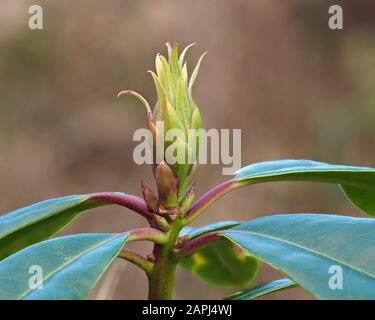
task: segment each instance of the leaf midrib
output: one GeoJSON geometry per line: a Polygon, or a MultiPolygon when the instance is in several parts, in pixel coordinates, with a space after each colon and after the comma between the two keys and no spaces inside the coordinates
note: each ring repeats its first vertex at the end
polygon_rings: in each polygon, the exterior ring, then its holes
{"type": "MultiPolygon", "coordinates": [[[[63,264],[59,267],[55,269],[51,272],[43,279],[43,283],[46,283],[50,278],[56,274],[65,267],[69,265],[88,253],[102,245],[103,245],[120,236],[119,234],[118,234],[114,236],[101,242],[94,246],[90,247],[79,254],[67,262],[63,264]]],[[[35,289],[28,288],[30,289],[27,290],[16,299],[21,299],[26,297],[29,293],[35,289]]]]}
{"type": "MultiPolygon", "coordinates": [[[[318,255],[326,258],[329,260],[334,261],[343,265],[356,272],[361,273],[370,277],[371,278],[375,279],[375,276],[355,267],[352,266],[347,263],[335,258],[334,258],[310,248],[294,243],[287,240],[267,235],[257,232],[252,231],[234,230],[229,230],[224,233],[239,233],[248,234],[250,233],[256,236],[262,237],[270,239],[294,246],[299,248],[308,252],[311,252],[318,255]]],[[[242,248],[247,251],[247,249],[243,248],[243,246],[239,244],[235,241],[242,248]]],[[[231,240],[234,241],[232,238],[231,240]]]]}
{"type": "MultiPolygon", "coordinates": [[[[326,169],[324,170],[306,170],[302,171],[298,170],[284,171],[285,172],[279,171],[275,171],[273,174],[272,171],[265,172],[262,174],[258,174],[254,173],[246,176],[240,177],[235,181],[242,182],[249,181],[258,179],[275,177],[286,176],[292,174],[316,173],[374,173],[374,170],[334,170],[326,169]]],[[[345,185],[349,185],[347,186],[366,188],[366,189],[373,190],[368,184],[354,183],[351,181],[343,183],[337,181],[336,184],[345,185]]],[[[309,179],[305,181],[310,181],[309,179]]]]}
{"type": "Polygon", "coordinates": [[[67,207],[61,209],[56,211],[52,211],[50,214],[43,216],[38,219],[28,221],[26,224],[23,224],[18,227],[17,228],[10,231],[1,235],[0,236],[0,240],[4,239],[11,234],[15,233],[29,226],[33,225],[57,215],[63,212],[70,210],[83,204],[89,199],[85,198],[80,201],[67,207]]]}

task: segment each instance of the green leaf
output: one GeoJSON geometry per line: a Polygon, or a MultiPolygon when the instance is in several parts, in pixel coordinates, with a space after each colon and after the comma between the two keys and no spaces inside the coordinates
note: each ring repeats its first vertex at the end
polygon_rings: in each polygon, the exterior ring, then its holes
{"type": "Polygon", "coordinates": [[[366,218],[356,218],[332,215],[314,214],[284,214],[260,218],[239,225],[231,229],[219,233],[229,239],[258,258],[284,273],[295,282],[316,297],[322,299],[375,299],[375,220],[366,218]],[[340,282],[342,278],[342,287],[340,290],[340,282]]]}
{"type": "Polygon", "coordinates": [[[184,227],[180,232],[179,236],[189,235],[189,240],[192,240],[200,236],[209,232],[220,230],[223,230],[231,228],[240,224],[240,222],[231,220],[227,220],[229,221],[221,221],[195,228],[192,228],[188,226],[184,227]]]}
{"type": "Polygon", "coordinates": [[[295,287],[297,286],[292,280],[288,279],[280,279],[265,283],[255,287],[238,292],[225,298],[224,300],[253,300],[265,295],[279,291],[295,287]]]}
{"type": "MultiPolygon", "coordinates": [[[[228,287],[233,287],[246,286],[255,278],[258,268],[258,264],[257,260],[250,256],[243,250],[229,241],[225,240],[214,243],[205,247],[191,256],[180,261],[180,265],[184,268],[190,271],[203,280],[211,284],[228,287]]],[[[194,229],[187,227],[181,230],[180,236],[185,235],[189,235],[189,239],[192,240],[208,232],[227,229],[239,224],[239,222],[233,221],[222,221],[194,229]]]]}
{"type": "Polygon", "coordinates": [[[127,233],[122,234],[82,234],[66,236],[52,239],[30,246],[12,255],[0,262],[0,299],[4,300],[27,299],[35,300],[44,299],[82,299],[86,298],[101,276],[118,254],[127,239],[127,233]],[[41,289],[35,288],[30,288],[29,283],[36,284],[30,278],[33,274],[31,267],[41,267],[43,280],[41,289]]]}
{"type": "Polygon", "coordinates": [[[235,178],[241,185],[277,181],[310,181],[334,183],[340,184],[342,188],[350,200],[358,207],[370,216],[375,216],[375,168],[338,165],[324,163],[307,160],[278,160],[258,163],[247,166],[239,170],[235,178]]]}
{"type": "MultiPolygon", "coordinates": [[[[102,205],[106,205],[103,201],[98,201],[94,199],[95,194],[91,195],[76,195],[46,200],[14,211],[4,215],[0,216],[0,260],[27,246],[46,239],[58,232],[72,222],[82,211],[102,205]]],[[[107,204],[112,204],[109,201],[107,204]]]]}

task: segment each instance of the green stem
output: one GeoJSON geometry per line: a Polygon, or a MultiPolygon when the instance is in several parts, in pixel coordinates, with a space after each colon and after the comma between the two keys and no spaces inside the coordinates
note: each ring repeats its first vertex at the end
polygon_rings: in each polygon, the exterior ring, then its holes
{"type": "MultiPolygon", "coordinates": [[[[149,294],[148,298],[151,300],[168,300],[172,299],[173,288],[174,284],[174,278],[175,272],[177,265],[177,259],[169,254],[171,253],[164,252],[160,255],[160,259],[157,260],[152,271],[148,276],[149,282],[149,294]]],[[[155,253],[159,251],[166,251],[159,245],[155,245],[156,249],[154,252],[155,253]]]]}
{"type": "Polygon", "coordinates": [[[176,254],[173,247],[173,242],[178,235],[181,228],[179,221],[176,221],[171,227],[170,231],[168,234],[168,241],[164,244],[155,244],[153,252],[155,259],[153,270],[148,274],[149,286],[149,294],[148,298],[151,300],[167,300],[172,299],[174,281],[174,277],[179,258],[176,254]]]}

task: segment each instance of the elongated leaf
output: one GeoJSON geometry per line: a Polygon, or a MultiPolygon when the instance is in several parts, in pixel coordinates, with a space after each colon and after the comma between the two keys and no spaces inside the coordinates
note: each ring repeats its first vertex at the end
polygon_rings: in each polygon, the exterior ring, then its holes
{"type": "Polygon", "coordinates": [[[7,258],[0,262],[0,299],[79,299],[85,299],[102,274],[116,257],[127,239],[127,234],[78,234],[51,239],[28,247],[7,258]],[[41,269],[43,280],[41,289],[29,286],[37,284],[35,276],[41,269]]]}
{"type": "Polygon", "coordinates": [[[279,291],[292,288],[297,286],[292,280],[288,279],[279,279],[262,284],[253,288],[247,289],[236,293],[225,298],[225,300],[253,300],[265,295],[279,291]]]}
{"type": "MultiPolygon", "coordinates": [[[[85,210],[107,204],[113,204],[110,200],[106,201],[96,198],[97,194],[90,195],[74,195],[46,200],[14,211],[0,216],[0,260],[27,246],[46,239],[60,231],[74,220],[79,214],[85,210]]],[[[120,195],[125,196],[124,194],[110,193],[113,195],[120,195]]]]}
{"type": "Polygon", "coordinates": [[[229,230],[220,231],[220,234],[231,240],[253,255],[281,271],[306,290],[318,298],[325,299],[375,299],[375,220],[364,218],[354,218],[341,216],[317,214],[284,214],[260,218],[239,225],[229,230]]]}
{"type": "MultiPolygon", "coordinates": [[[[207,246],[198,252],[187,258],[180,261],[180,265],[184,268],[192,272],[206,282],[220,286],[235,287],[248,285],[254,278],[258,269],[258,264],[257,260],[250,256],[240,248],[229,241],[225,240],[207,246]]],[[[179,235],[189,235],[189,239],[192,240],[204,234],[212,231],[223,230],[236,226],[240,222],[232,221],[222,221],[194,229],[186,226],[179,235]]]]}
{"type": "Polygon", "coordinates": [[[195,228],[190,228],[192,227],[187,226],[182,229],[180,233],[180,236],[188,235],[189,236],[189,240],[192,240],[200,236],[209,232],[220,230],[225,230],[233,227],[240,224],[240,222],[231,220],[227,220],[229,221],[221,221],[195,228]]]}
{"type": "Polygon", "coordinates": [[[278,160],[258,163],[247,166],[238,171],[235,179],[242,184],[250,184],[277,181],[311,181],[335,183],[340,184],[348,197],[351,201],[368,215],[375,216],[375,168],[336,165],[306,160],[278,160]]]}

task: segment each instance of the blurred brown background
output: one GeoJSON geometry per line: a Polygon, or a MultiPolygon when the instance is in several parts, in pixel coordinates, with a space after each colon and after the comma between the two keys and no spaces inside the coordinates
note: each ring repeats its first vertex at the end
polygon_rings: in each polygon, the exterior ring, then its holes
{"type": "MultiPolygon", "coordinates": [[[[206,128],[242,128],[242,164],[284,158],[304,158],[337,163],[374,166],[375,120],[375,41],[375,1],[264,0],[150,1],[146,0],[66,1],[37,1],[44,8],[44,30],[31,31],[27,26],[29,6],[36,2],[3,0],[0,4],[0,212],[6,212],[18,207],[50,197],[104,191],[121,191],[140,195],[139,182],[141,176],[152,182],[150,168],[135,165],[132,158],[133,147],[132,134],[138,128],[146,126],[145,109],[133,98],[116,99],[116,93],[123,89],[133,89],[155,102],[153,83],[146,71],[152,68],[156,52],[165,53],[165,41],[177,42],[184,46],[195,41],[197,45],[189,54],[190,70],[202,51],[208,51],[208,55],[201,68],[194,95],[202,114],[206,128]],[[344,12],[344,30],[334,32],[328,28],[328,4],[342,4],[344,12]]],[[[307,183],[278,183],[250,187],[226,196],[196,222],[200,224],[227,218],[245,220],[272,213],[295,212],[327,212],[360,215],[346,200],[336,186],[307,183]]],[[[117,261],[111,268],[119,272],[105,275],[90,298],[109,299],[133,299],[146,297],[147,283],[142,272],[125,262],[117,261]]],[[[143,225],[144,221],[126,209],[105,207],[83,215],[63,233],[98,232],[117,232],[143,225]]],[[[183,299],[219,298],[233,290],[209,287],[184,270],[178,270],[174,298],[183,299]]],[[[221,165],[202,165],[197,174],[198,194],[228,178],[221,176],[221,165]]],[[[310,298],[301,289],[270,295],[270,299],[293,298],[310,298]]],[[[257,283],[280,277],[278,273],[263,264],[257,283]]],[[[151,247],[141,244],[141,250],[147,251],[151,247]]]]}

